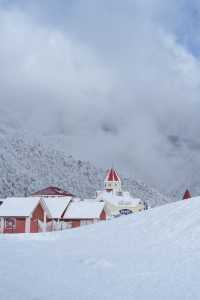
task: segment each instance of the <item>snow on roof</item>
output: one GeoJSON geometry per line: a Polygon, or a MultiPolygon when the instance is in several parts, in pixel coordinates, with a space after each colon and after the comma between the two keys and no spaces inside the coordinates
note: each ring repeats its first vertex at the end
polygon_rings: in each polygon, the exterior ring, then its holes
{"type": "Polygon", "coordinates": [[[83,201],[79,202],[72,202],[69,206],[65,213],[63,218],[66,219],[97,219],[101,216],[100,215],[104,208],[104,203],[96,202],[83,201]]]}
{"type": "Polygon", "coordinates": [[[95,198],[84,198],[84,202],[94,202],[92,203],[96,202],[96,199],[95,198]]]}
{"type": "Polygon", "coordinates": [[[109,170],[108,170],[105,181],[121,181],[120,177],[119,176],[116,171],[112,168],[109,170]]]}
{"type": "Polygon", "coordinates": [[[48,209],[50,213],[52,218],[61,218],[62,215],[72,199],[72,197],[44,197],[43,200],[48,209]]]}
{"type": "Polygon", "coordinates": [[[115,205],[122,205],[137,206],[141,201],[141,199],[137,198],[133,198],[129,193],[123,192],[121,194],[117,194],[112,192],[102,191],[102,193],[97,196],[97,200],[101,200],[109,202],[115,205]]]}
{"type": "Polygon", "coordinates": [[[0,207],[0,216],[4,216],[6,217],[10,216],[17,217],[26,217],[31,215],[31,214],[37,206],[38,204],[41,200],[41,198],[37,197],[14,197],[12,198],[7,198],[5,199],[0,207]]]}
{"type": "Polygon", "coordinates": [[[48,187],[43,189],[36,192],[31,195],[34,196],[74,196],[74,195],[67,191],[65,191],[57,187],[51,186],[48,187]]]}

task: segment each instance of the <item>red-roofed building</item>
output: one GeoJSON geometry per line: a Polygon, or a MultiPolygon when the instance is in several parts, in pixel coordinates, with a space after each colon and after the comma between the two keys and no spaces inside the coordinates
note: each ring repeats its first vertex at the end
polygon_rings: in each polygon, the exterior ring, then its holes
{"type": "Polygon", "coordinates": [[[2,205],[0,207],[0,233],[35,233],[43,231],[43,228],[41,224],[46,224],[46,220],[51,217],[50,213],[43,200],[38,197],[25,197],[21,198],[19,197],[17,198],[6,198],[2,205]]]}
{"type": "Polygon", "coordinates": [[[193,197],[192,196],[189,190],[186,190],[183,196],[183,200],[189,199],[193,197]]]}
{"type": "Polygon", "coordinates": [[[121,180],[117,172],[112,168],[109,170],[108,170],[104,183],[105,188],[108,192],[111,191],[115,190],[120,192],[121,190],[121,180]]]}
{"type": "Polygon", "coordinates": [[[63,190],[57,187],[51,186],[48,187],[43,189],[36,192],[31,195],[32,196],[50,197],[66,197],[66,196],[70,197],[74,197],[75,196],[71,193],[63,190]]]}

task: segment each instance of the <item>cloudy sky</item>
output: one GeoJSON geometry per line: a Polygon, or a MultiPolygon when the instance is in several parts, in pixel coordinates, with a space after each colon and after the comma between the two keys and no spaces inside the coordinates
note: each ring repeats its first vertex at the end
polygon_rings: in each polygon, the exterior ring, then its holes
{"type": "Polygon", "coordinates": [[[195,157],[195,164],[200,163],[199,155],[200,135],[199,130],[200,118],[200,5],[198,0],[182,0],[68,0],[62,1],[40,0],[0,0],[0,102],[1,132],[5,134],[27,130],[31,135],[38,134],[51,138],[60,138],[64,143],[65,150],[77,158],[86,159],[103,166],[114,164],[126,173],[145,180],[156,186],[169,182],[176,170],[180,170],[186,165],[191,164],[191,156],[188,162],[188,153],[195,157]]]}

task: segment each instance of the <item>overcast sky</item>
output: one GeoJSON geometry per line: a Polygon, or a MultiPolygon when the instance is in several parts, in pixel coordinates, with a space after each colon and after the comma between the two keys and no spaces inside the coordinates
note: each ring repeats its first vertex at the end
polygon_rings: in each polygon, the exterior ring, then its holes
{"type": "Polygon", "coordinates": [[[181,169],[185,161],[185,147],[191,147],[192,141],[200,141],[199,125],[200,121],[200,47],[199,19],[200,7],[199,1],[173,0],[70,0],[56,1],[50,0],[18,1],[0,0],[0,96],[2,132],[22,130],[53,136],[61,136],[65,142],[66,151],[78,158],[84,158],[103,166],[114,164],[129,175],[133,175],[158,185],[169,180],[177,168],[181,169]],[[177,144],[176,135],[186,143],[180,157],[176,148],[177,144]]]}

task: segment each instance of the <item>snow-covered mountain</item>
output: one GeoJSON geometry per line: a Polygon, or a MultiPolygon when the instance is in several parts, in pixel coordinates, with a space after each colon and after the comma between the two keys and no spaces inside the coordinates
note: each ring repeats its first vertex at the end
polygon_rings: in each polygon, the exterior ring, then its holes
{"type": "MultiPolygon", "coordinates": [[[[187,21],[188,6],[180,16],[182,4],[171,7],[172,3],[188,1],[165,1],[159,6],[148,4],[154,1],[145,1],[145,6],[141,0],[127,1],[136,3],[124,8],[124,1],[120,0],[117,9],[111,7],[109,2],[87,0],[88,6],[76,1],[63,1],[63,7],[52,4],[60,1],[22,1],[0,1],[0,78],[0,135],[7,137],[11,135],[19,135],[26,130],[31,138],[40,134],[45,153],[54,151],[65,152],[65,156],[70,155],[81,160],[87,160],[106,169],[112,163],[127,176],[141,180],[165,194],[174,195],[178,200],[187,188],[195,195],[200,194],[200,140],[199,133],[200,103],[199,99],[200,71],[199,56],[191,45],[187,45],[185,34],[191,40],[199,34],[187,34],[183,23],[191,24],[190,17],[187,21]],[[181,16],[180,32],[175,25],[181,16]],[[81,25],[76,26],[79,19],[81,25]],[[30,2],[34,2],[33,8],[30,2]],[[42,2],[48,3],[43,6],[42,2]]],[[[29,184],[27,190],[37,189],[38,181],[45,171],[37,171],[30,158],[29,170],[25,169],[29,163],[21,162],[19,173],[29,184]]],[[[11,164],[9,170],[9,183],[3,172],[1,180],[5,180],[2,195],[16,191],[22,193],[24,189],[21,182],[17,182],[10,179],[15,172],[15,164],[19,168],[18,161],[4,159],[1,164],[11,164]]],[[[42,177],[43,183],[55,181],[77,190],[80,183],[58,180],[63,169],[62,163],[60,171],[51,164],[52,175],[46,175],[42,177]]],[[[6,155],[15,157],[14,149],[10,150],[6,155]]],[[[46,165],[46,159],[41,159],[41,165],[46,165]]],[[[86,191],[92,190],[89,182],[86,191]]],[[[192,9],[191,15],[194,22],[194,14],[192,9]]],[[[147,188],[142,185],[142,190],[147,188]]]]}
{"type": "Polygon", "coordinates": [[[81,300],[93,299],[98,300],[120,300],[124,299],[129,300],[135,299],[142,300],[184,300],[199,299],[200,288],[199,283],[200,246],[199,235],[200,230],[199,221],[200,198],[189,201],[183,201],[156,208],[133,215],[126,216],[108,221],[71,230],[60,232],[34,234],[0,235],[0,262],[0,279],[1,283],[0,290],[1,299],[12,300],[42,300],[47,299],[52,300],[65,299],[72,300],[76,299],[81,300]]]}
{"type": "MultiPolygon", "coordinates": [[[[96,190],[102,189],[105,175],[105,170],[95,167],[89,162],[74,159],[74,158],[55,148],[50,144],[41,143],[41,140],[27,137],[27,135],[15,136],[7,135],[0,138],[0,168],[1,172],[0,181],[0,196],[3,197],[15,195],[19,196],[26,195],[50,185],[58,186],[75,194],[81,197],[94,197],[96,190]]],[[[124,188],[130,191],[135,197],[139,197],[147,202],[151,207],[163,204],[172,201],[172,199],[168,198],[156,190],[149,187],[145,184],[134,179],[123,177],[124,188]]]]}

